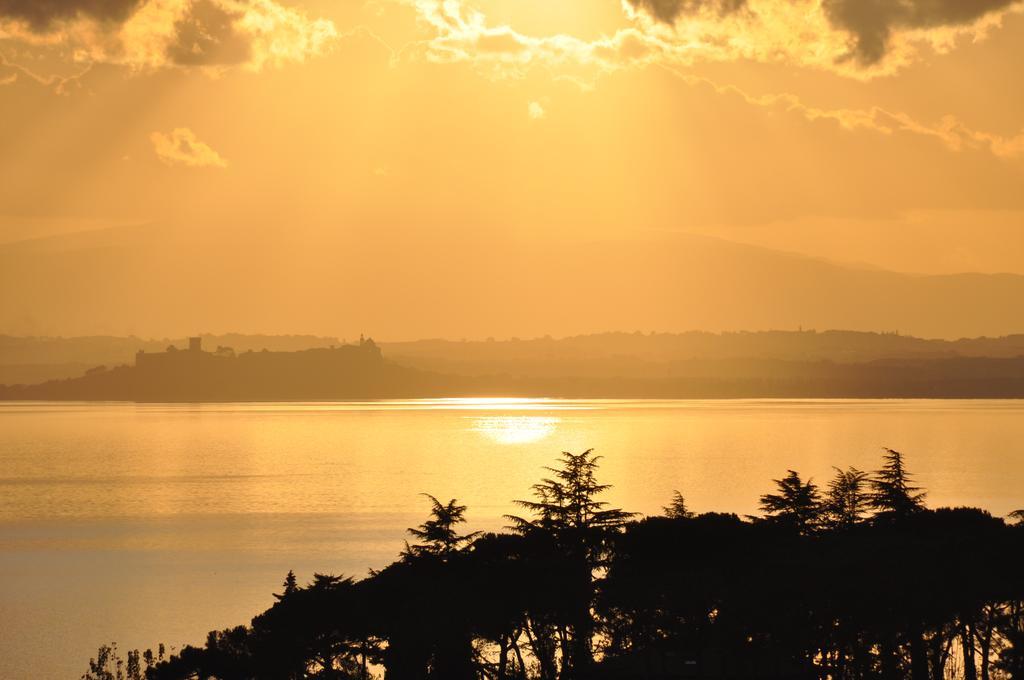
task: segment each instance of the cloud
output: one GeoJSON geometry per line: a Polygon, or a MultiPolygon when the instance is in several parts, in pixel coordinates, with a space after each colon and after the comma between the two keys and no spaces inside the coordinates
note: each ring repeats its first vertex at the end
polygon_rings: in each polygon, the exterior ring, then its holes
{"type": "Polygon", "coordinates": [[[746,5],[746,0],[627,0],[631,6],[647,13],[658,20],[667,23],[673,23],[685,15],[690,16],[701,13],[711,11],[724,15],[740,10],[746,5]]]}
{"type": "Polygon", "coordinates": [[[88,67],[70,75],[51,75],[45,76],[37,73],[31,69],[10,61],[0,52],[0,85],[9,85],[22,82],[31,83],[50,90],[56,94],[65,95],[80,85],[78,79],[89,71],[88,67]]]}
{"type": "Polygon", "coordinates": [[[198,139],[193,131],[187,128],[176,128],[169,134],[158,132],[153,132],[150,137],[155,152],[160,161],[168,165],[183,165],[189,167],[227,167],[227,161],[208,145],[198,139]]]}
{"type": "Polygon", "coordinates": [[[542,119],[546,116],[546,112],[543,106],[538,101],[533,101],[528,104],[527,111],[528,117],[532,120],[538,120],[542,119]]]}
{"type": "MultiPolygon", "coordinates": [[[[819,0],[703,0],[623,0],[627,10],[637,12],[638,24],[592,41],[564,34],[539,37],[522,34],[508,26],[491,26],[482,13],[467,8],[458,0],[406,0],[414,3],[422,22],[435,31],[435,36],[406,49],[403,56],[439,62],[468,62],[490,78],[517,78],[539,65],[556,72],[558,76],[587,84],[600,75],[633,68],[662,67],[692,86],[709,86],[722,95],[736,95],[752,106],[802,116],[805,120],[831,122],[846,130],[888,135],[909,134],[931,138],[953,151],[986,151],[1006,160],[1024,157],[1024,134],[1008,137],[974,129],[949,116],[933,123],[922,122],[906,114],[882,109],[830,109],[805,105],[795,94],[785,93],[751,96],[740,89],[684,73],[682,69],[702,60],[752,59],[771,60],[786,55],[803,58],[806,65],[835,70],[845,75],[877,75],[880,67],[864,72],[864,66],[849,59],[851,47],[847,36],[832,29],[830,21],[820,10],[819,0]],[[685,17],[672,27],[663,26],[661,17],[685,17]],[[755,23],[759,28],[753,33],[748,32],[755,23]]],[[[891,0],[848,0],[852,2],[879,3],[891,0]]],[[[907,2],[946,2],[942,0],[903,0],[907,2]]]]}
{"type": "Polygon", "coordinates": [[[301,63],[312,57],[323,55],[330,47],[332,43],[341,37],[332,21],[325,19],[311,19],[298,10],[278,4],[272,0],[248,0],[248,2],[232,2],[232,6],[242,13],[236,27],[249,38],[252,54],[246,65],[254,71],[268,66],[279,67],[289,63],[301,63]]]}
{"type": "Polygon", "coordinates": [[[175,40],[167,46],[166,54],[171,61],[179,65],[233,65],[247,62],[251,58],[252,48],[249,38],[236,26],[243,16],[242,12],[221,5],[211,0],[195,0],[187,13],[175,23],[175,40]]]}
{"type": "Polygon", "coordinates": [[[880,107],[873,107],[866,109],[825,109],[805,104],[798,96],[788,93],[753,96],[734,86],[719,84],[709,79],[667,69],[675,76],[690,86],[711,88],[719,95],[738,97],[751,106],[798,115],[811,122],[823,121],[832,122],[847,131],[867,131],[883,135],[908,134],[925,137],[939,142],[952,151],[986,151],[997,157],[1009,160],[1024,158],[1024,130],[1015,136],[1008,137],[974,129],[953,116],[945,116],[935,123],[923,122],[904,113],[889,111],[880,107]]]}
{"type": "Polygon", "coordinates": [[[917,59],[923,45],[946,51],[961,37],[979,38],[1008,11],[1020,11],[1022,0],[621,0],[628,15],[649,31],[664,36],[676,46],[684,46],[693,60],[740,59],[783,62],[824,69],[859,78],[891,74],[917,59]]]}
{"type": "Polygon", "coordinates": [[[422,24],[435,32],[434,37],[406,46],[402,52],[402,57],[442,63],[469,62],[489,76],[497,78],[517,78],[536,66],[556,68],[563,74],[578,73],[581,78],[627,66],[634,60],[653,60],[655,52],[668,48],[660,39],[633,28],[624,29],[613,35],[589,41],[567,34],[561,34],[538,37],[523,34],[508,26],[490,26],[484,14],[466,7],[458,0],[404,0],[414,4],[422,24]]]}
{"type": "Polygon", "coordinates": [[[1016,5],[1018,0],[902,0],[898,2],[891,0],[822,0],[822,9],[833,25],[850,33],[855,39],[854,54],[859,62],[866,65],[876,64],[884,59],[889,49],[893,33],[900,30],[931,29],[943,27],[970,27],[981,18],[1016,5]]]}
{"type": "Polygon", "coordinates": [[[0,0],[0,16],[25,22],[33,31],[40,32],[48,30],[56,23],[81,18],[86,18],[104,22],[124,22],[138,7],[142,0],[0,0]]]}
{"type": "Polygon", "coordinates": [[[252,70],[298,62],[324,53],[339,35],[331,20],[310,18],[300,10],[279,4],[276,0],[0,0],[0,37],[38,48],[55,47],[80,62],[118,64],[137,70],[149,70],[170,67],[223,68],[237,66],[252,70]]]}

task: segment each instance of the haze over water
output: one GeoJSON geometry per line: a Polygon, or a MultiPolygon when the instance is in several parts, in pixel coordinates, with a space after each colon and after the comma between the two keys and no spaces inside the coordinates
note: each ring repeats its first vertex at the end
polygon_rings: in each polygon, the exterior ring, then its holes
{"type": "Polygon", "coordinates": [[[1021,506],[1024,483],[1024,401],[646,401],[426,400],[378,403],[165,405],[13,403],[0,406],[0,612],[6,627],[0,639],[0,678],[77,677],[99,644],[116,640],[122,648],[200,642],[208,630],[241,624],[268,605],[288,568],[305,581],[316,571],[360,576],[391,561],[402,548],[405,528],[420,523],[429,509],[421,491],[466,502],[471,529],[497,529],[559,451],[594,447],[603,455],[601,479],[614,484],[607,500],[633,511],[656,514],[678,488],[695,510],[755,513],[758,497],[791,467],[824,483],[835,465],[875,469],[883,445],[903,450],[920,483],[928,489],[930,506],[973,505],[1002,514],[1021,506]]]}

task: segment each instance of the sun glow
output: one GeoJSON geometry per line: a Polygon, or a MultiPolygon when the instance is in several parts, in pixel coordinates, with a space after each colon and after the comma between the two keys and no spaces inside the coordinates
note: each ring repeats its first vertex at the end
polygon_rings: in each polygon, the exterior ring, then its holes
{"type": "Polygon", "coordinates": [[[552,417],[530,416],[496,416],[476,418],[472,429],[495,442],[506,445],[535,443],[544,439],[553,433],[560,422],[560,418],[552,417]]]}
{"type": "Polygon", "coordinates": [[[496,397],[469,397],[465,398],[443,398],[428,400],[420,400],[416,403],[429,403],[433,408],[448,409],[491,410],[507,409],[518,410],[531,410],[551,407],[552,400],[543,398],[496,397]]]}

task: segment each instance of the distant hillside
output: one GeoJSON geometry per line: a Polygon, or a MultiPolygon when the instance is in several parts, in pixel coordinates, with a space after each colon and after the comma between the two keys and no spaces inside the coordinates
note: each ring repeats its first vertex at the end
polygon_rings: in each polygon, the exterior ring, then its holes
{"type": "MultiPolygon", "coordinates": [[[[541,338],[527,340],[471,341],[428,340],[380,344],[394,363],[434,373],[466,377],[510,376],[518,378],[608,378],[639,379],[690,376],[695,364],[720,365],[724,371],[734,371],[736,366],[825,362],[853,364],[887,360],[925,360],[949,358],[1012,358],[1024,356],[1024,335],[954,340],[922,339],[898,334],[845,331],[764,331],[715,334],[699,332],[677,334],[607,333],[557,339],[541,338]]],[[[151,340],[107,336],[76,338],[22,338],[0,335],[0,384],[30,384],[79,376],[96,367],[110,368],[134,363],[136,351],[161,352],[169,346],[186,347],[186,338],[151,340]]],[[[311,336],[228,335],[202,335],[205,348],[227,347],[239,354],[251,351],[291,352],[342,345],[337,338],[311,336]]]]}
{"type": "Polygon", "coordinates": [[[428,228],[396,238],[388,230],[346,225],[285,225],[267,235],[287,249],[251,248],[251,234],[241,226],[184,231],[171,225],[153,225],[75,234],[0,246],[0,290],[18,292],[0,296],[0,330],[21,335],[87,335],[129,333],[159,337],[191,328],[282,333],[301,331],[353,337],[370,328],[378,338],[570,336],[616,329],[673,332],[757,329],[840,328],[865,331],[894,330],[913,336],[950,338],[1006,335],[1024,332],[1024,276],[975,274],[924,276],[862,268],[700,236],[641,232],[641,241],[528,239],[455,237],[428,228]]]}
{"type": "Polygon", "coordinates": [[[34,385],[0,386],[0,400],[107,400],[171,402],[352,400],[492,396],[603,398],[1024,398],[1024,357],[1010,358],[957,357],[918,359],[893,359],[854,363],[768,359],[690,359],[648,364],[653,370],[614,376],[581,372],[559,375],[520,372],[479,375],[456,375],[407,367],[384,359],[378,348],[371,343],[291,352],[205,352],[193,349],[141,354],[133,366],[90,369],[84,376],[34,385]]]}
{"type": "Polygon", "coordinates": [[[526,376],[650,377],[684,374],[694,361],[761,360],[788,362],[814,362],[859,363],[883,360],[911,360],[962,357],[1012,358],[1024,356],[1024,335],[954,340],[924,339],[899,334],[846,331],[764,331],[728,333],[605,333],[554,339],[549,337],[525,340],[459,342],[444,340],[424,340],[412,342],[383,343],[382,347],[392,359],[401,364],[438,372],[475,376],[500,374],[526,376]]]}

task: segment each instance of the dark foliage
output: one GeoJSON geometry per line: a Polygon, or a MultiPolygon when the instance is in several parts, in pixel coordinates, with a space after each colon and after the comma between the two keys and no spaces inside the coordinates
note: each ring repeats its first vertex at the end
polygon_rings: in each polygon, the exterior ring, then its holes
{"type": "Polygon", "coordinates": [[[822,516],[820,494],[812,479],[804,482],[796,471],[788,470],[786,477],[774,481],[778,489],[777,493],[762,495],[760,501],[760,506],[765,515],[767,521],[789,527],[802,534],[814,532],[822,516]]]}
{"type": "MultiPolygon", "coordinates": [[[[562,680],[728,678],[969,680],[1024,677],[1024,524],[1010,524],[972,507],[927,509],[899,453],[887,449],[883,469],[871,476],[852,468],[838,471],[824,494],[793,470],[776,482],[776,491],[760,498],[766,517],[745,519],[729,514],[691,514],[678,492],[663,516],[638,519],[597,499],[608,487],[596,481],[598,459],[590,452],[568,454],[534,489],[534,500],[518,501],[529,516],[511,518],[511,533],[459,534],[466,507],[432,498],[430,518],[409,533],[417,540],[399,560],[361,580],[319,574],[303,588],[290,572],[276,603],[246,626],[211,633],[203,647],[186,647],[167,660],[129,653],[130,672],[154,680],[288,680],[306,678],[363,680],[562,680]]],[[[116,650],[103,647],[85,679],[125,678],[116,650]]]]}

